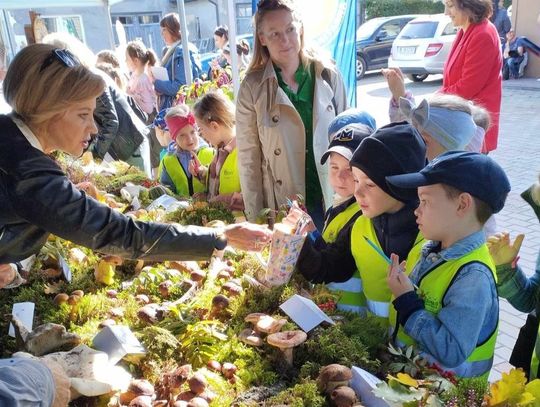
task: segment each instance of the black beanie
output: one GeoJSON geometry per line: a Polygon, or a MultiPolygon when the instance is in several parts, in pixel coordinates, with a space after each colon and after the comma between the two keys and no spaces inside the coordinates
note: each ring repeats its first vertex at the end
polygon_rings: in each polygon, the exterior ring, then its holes
{"type": "Polygon", "coordinates": [[[385,180],[386,176],[417,172],[426,166],[426,150],[425,143],[416,129],[406,122],[398,122],[381,127],[370,136],[364,139],[354,153],[349,165],[360,169],[378,186],[389,195],[402,202],[413,201],[417,199],[417,190],[399,191],[399,196],[389,188],[385,180]]]}

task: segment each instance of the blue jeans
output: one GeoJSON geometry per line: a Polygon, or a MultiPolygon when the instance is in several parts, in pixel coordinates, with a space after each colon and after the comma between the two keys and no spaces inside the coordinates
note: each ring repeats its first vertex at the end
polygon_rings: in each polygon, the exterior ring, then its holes
{"type": "Polygon", "coordinates": [[[506,60],[506,62],[508,66],[510,74],[510,77],[516,79],[519,77],[519,69],[522,62],[523,62],[524,56],[520,56],[518,57],[511,57],[506,60]]]}

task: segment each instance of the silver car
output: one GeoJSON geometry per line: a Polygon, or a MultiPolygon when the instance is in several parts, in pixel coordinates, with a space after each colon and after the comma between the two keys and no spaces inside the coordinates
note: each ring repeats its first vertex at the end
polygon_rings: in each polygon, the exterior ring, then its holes
{"type": "Polygon", "coordinates": [[[443,14],[438,14],[419,17],[409,22],[403,29],[395,40],[392,46],[391,54],[388,61],[388,66],[400,68],[403,73],[408,75],[410,79],[416,82],[420,82],[426,79],[429,74],[439,74],[443,73],[444,64],[451,49],[457,30],[452,23],[449,17],[443,14]]]}

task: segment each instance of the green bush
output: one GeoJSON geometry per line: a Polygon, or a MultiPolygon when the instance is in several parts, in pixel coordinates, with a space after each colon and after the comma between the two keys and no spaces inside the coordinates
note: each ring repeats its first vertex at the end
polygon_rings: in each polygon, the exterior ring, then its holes
{"type": "Polygon", "coordinates": [[[402,15],[407,14],[436,14],[444,12],[444,5],[441,1],[423,0],[366,0],[366,13],[368,18],[402,15]]]}

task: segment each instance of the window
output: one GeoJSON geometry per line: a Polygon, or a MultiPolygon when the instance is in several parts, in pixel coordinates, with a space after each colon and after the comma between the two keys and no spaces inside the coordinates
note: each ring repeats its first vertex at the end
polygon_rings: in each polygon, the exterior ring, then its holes
{"type": "Polygon", "coordinates": [[[453,35],[457,33],[457,29],[452,23],[448,23],[444,29],[442,33],[442,35],[453,35]]]}
{"type": "Polygon", "coordinates": [[[236,10],[237,34],[242,34],[250,32],[252,29],[251,25],[252,11],[252,7],[251,3],[237,3],[236,6],[236,10]]]}
{"type": "Polygon", "coordinates": [[[118,19],[123,25],[133,25],[135,21],[134,22],[135,17],[133,16],[113,16],[112,19],[113,26],[115,24],[118,19]]]}
{"type": "Polygon", "coordinates": [[[145,15],[139,15],[138,17],[138,21],[140,25],[149,24],[159,24],[161,17],[159,14],[147,14],[145,15]]]}
{"type": "Polygon", "coordinates": [[[392,21],[384,24],[383,25],[380,29],[377,35],[381,38],[388,38],[388,39],[397,37],[400,31],[400,25],[399,21],[392,21]]]}
{"type": "Polygon", "coordinates": [[[85,42],[85,38],[82,20],[81,16],[41,16],[41,18],[44,22],[48,32],[50,33],[57,32],[61,32],[70,34],[74,36],[79,40],[84,43],[85,42]]]}
{"type": "Polygon", "coordinates": [[[252,16],[252,6],[250,3],[244,4],[246,3],[242,4],[238,4],[236,5],[237,13],[237,17],[240,18],[251,18],[252,16]]]}
{"type": "Polygon", "coordinates": [[[403,39],[433,38],[437,29],[438,23],[434,21],[422,21],[418,22],[411,22],[406,25],[401,33],[400,38],[403,39]]]}

